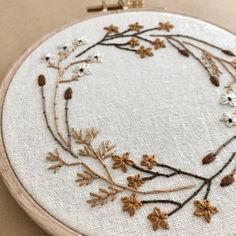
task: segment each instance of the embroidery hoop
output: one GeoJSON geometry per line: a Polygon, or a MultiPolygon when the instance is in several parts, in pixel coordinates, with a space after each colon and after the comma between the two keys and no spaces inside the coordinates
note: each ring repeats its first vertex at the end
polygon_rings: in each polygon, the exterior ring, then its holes
{"type": "MultiPolygon", "coordinates": [[[[26,190],[19,180],[14,171],[8,158],[5,150],[4,143],[2,136],[1,137],[0,145],[2,157],[0,160],[0,170],[2,174],[3,179],[7,187],[11,193],[18,203],[36,223],[49,233],[53,235],[81,235],[80,233],[70,228],[55,218],[51,215],[41,206],[34,200],[26,190]]],[[[9,71],[3,81],[0,89],[1,93],[1,109],[3,107],[5,96],[7,92],[9,86],[16,72],[21,65],[24,61],[32,52],[49,38],[57,33],[74,24],[93,18],[106,15],[117,14],[117,13],[102,13],[83,18],[72,23],[64,26],[49,34],[38,41],[23,54],[15,63],[9,71]]],[[[163,11],[152,9],[136,9],[134,10],[129,10],[130,12],[141,11],[148,11],[165,12],[184,16],[188,16],[188,15],[176,13],[175,12],[163,11]]],[[[209,23],[227,31],[236,36],[236,35],[229,31],[210,22],[209,23]]],[[[195,17],[190,16],[188,17],[199,19],[195,17]]],[[[2,125],[1,127],[1,134],[2,132],[2,125]]],[[[2,109],[1,110],[1,116],[2,114],[2,109]]]]}

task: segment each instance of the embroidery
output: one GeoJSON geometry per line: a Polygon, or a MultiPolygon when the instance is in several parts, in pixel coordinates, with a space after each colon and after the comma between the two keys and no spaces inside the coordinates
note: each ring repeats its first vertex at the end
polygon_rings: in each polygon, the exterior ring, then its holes
{"type": "MultiPolygon", "coordinates": [[[[232,87],[236,82],[232,69],[236,67],[236,63],[214,55],[198,44],[216,49],[228,57],[235,56],[232,52],[191,36],[168,33],[175,27],[169,22],[160,22],[157,27],[146,29],[137,22],[129,25],[127,30],[120,31],[118,26],[112,25],[104,27],[105,33],[101,40],[82,50],[78,50],[88,43],[87,38],[83,37],[75,39],[72,43],[68,42],[59,46],[56,55],[48,53],[41,58],[49,67],[57,72],[57,77],[53,99],[53,124],[51,124],[46,106],[47,99],[45,95],[46,79],[44,75],[38,75],[38,84],[41,88],[42,108],[47,128],[56,142],[57,146],[77,160],[69,163],[63,158],[57,148],[48,154],[47,159],[52,165],[48,168],[55,173],[65,167],[71,167],[80,166],[81,170],[77,175],[76,181],[81,186],[92,184],[95,180],[101,180],[105,185],[96,193],[90,193],[90,198],[87,202],[93,207],[112,201],[122,192],[127,192],[131,195],[122,198],[123,210],[132,216],[146,204],[155,204],[162,203],[171,205],[175,208],[169,212],[156,207],[147,217],[151,223],[154,231],[160,228],[169,229],[168,218],[180,210],[193,200],[200,192],[205,191],[204,198],[193,202],[197,209],[192,213],[197,216],[201,216],[209,223],[212,217],[219,210],[209,201],[209,195],[212,190],[212,182],[234,161],[235,153],[232,153],[228,160],[212,175],[207,177],[182,170],[160,162],[154,155],[144,154],[140,164],[135,163],[130,152],[126,152],[122,154],[116,154],[116,147],[111,141],[105,141],[95,145],[94,141],[100,133],[96,128],[82,129],[78,130],[70,127],[70,101],[73,97],[73,89],[69,86],[64,92],[65,123],[66,135],[60,131],[59,120],[57,113],[57,105],[60,83],[72,83],[91,74],[93,63],[103,63],[103,56],[98,52],[89,55],[79,60],[89,50],[98,46],[114,47],[121,50],[138,54],[141,59],[153,56],[153,50],[164,50],[169,44],[181,55],[187,58],[194,58],[207,73],[212,84],[218,87],[220,83],[219,77],[225,71],[231,76],[232,82],[226,86],[227,93],[221,96],[221,104],[235,106],[236,97],[232,87]],[[145,190],[145,183],[160,178],[170,178],[177,175],[187,176],[192,179],[192,183],[168,188],[145,190]],[[106,161],[109,157],[113,162],[112,169],[126,173],[132,168],[136,171],[136,175],[127,177],[127,185],[120,184],[112,176],[111,168],[106,161]],[[181,191],[186,190],[194,188],[193,192],[181,202],[171,199],[165,199],[157,198],[159,193],[181,191]],[[90,158],[97,162],[103,170],[103,175],[86,164],[86,158],[90,158]],[[156,38],[152,41],[145,35],[150,32],[157,32],[163,30],[166,34],[148,35],[156,38]],[[75,152],[73,147],[76,143],[79,147],[79,153],[75,152]],[[201,58],[194,54],[196,50],[201,53],[201,58]],[[142,195],[150,196],[149,200],[142,199],[142,195]],[[115,42],[123,38],[124,42],[115,42]],[[201,182],[197,188],[195,182],[201,182]]],[[[215,161],[222,150],[235,140],[235,135],[217,148],[215,152],[208,153],[202,160],[202,165],[207,165],[215,161]]],[[[225,187],[234,183],[235,168],[221,180],[220,186],[225,187]]],[[[222,120],[230,127],[236,124],[236,114],[223,114],[222,120]]]]}

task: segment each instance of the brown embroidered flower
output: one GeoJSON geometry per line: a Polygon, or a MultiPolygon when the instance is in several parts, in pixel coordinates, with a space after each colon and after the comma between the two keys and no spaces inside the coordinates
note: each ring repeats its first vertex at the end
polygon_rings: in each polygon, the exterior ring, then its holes
{"type": "Polygon", "coordinates": [[[153,41],[152,44],[154,46],[154,50],[155,48],[156,50],[161,48],[165,48],[166,47],[165,42],[164,40],[157,39],[153,41]]]}
{"type": "Polygon", "coordinates": [[[153,212],[148,215],[148,219],[152,222],[153,231],[154,229],[155,231],[161,227],[164,229],[169,229],[168,219],[168,215],[165,211],[161,211],[160,209],[155,207],[153,211],[153,212]]]}
{"type": "Polygon", "coordinates": [[[157,164],[157,160],[156,160],[154,155],[149,155],[145,154],[144,156],[143,154],[143,160],[141,161],[141,165],[144,166],[146,166],[150,171],[153,167],[153,165],[157,164]]]}
{"type": "Polygon", "coordinates": [[[133,48],[140,45],[139,42],[139,40],[135,38],[132,38],[132,39],[128,41],[129,45],[133,48]]]}
{"type": "Polygon", "coordinates": [[[136,51],[137,53],[138,54],[139,54],[141,58],[144,58],[148,56],[150,57],[153,56],[152,49],[150,48],[146,48],[143,46],[142,46],[136,51]]]}
{"type": "Polygon", "coordinates": [[[135,165],[133,164],[135,163],[131,160],[129,158],[130,153],[126,152],[128,153],[124,153],[122,156],[114,155],[112,158],[114,162],[113,167],[113,169],[117,169],[120,168],[124,171],[122,172],[127,172],[128,165],[129,166],[135,165]]]}
{"type": "Polygon", "coordinates": [[[140,30],[144,28],[144,27],[137,22],[133,24],[128,25],[130,26],[129,27],[130,30],[140,32],[140,30]]]}
{"type": "Polygon", "coordinates": [[[113,25],[112,23],[110,26],[106,27],[104,27],[104,31],[105,30],[109,33],[118,33],[118,29],[120,29],[118,27],[113,25]]]}
{"type": "Polygon", "coordinates": [[[175,25],[170,24],[170,22],[164,22],[166,23],[160,22],[159,24],[159,28],[160,30],[164,30],[168,32],[175,27],[173,26],[175,25]]]}
{"type": "Polygon", "coordinates": [[[197,208],[194,213],[194,215],[201,217],[201,216],[204,217],[205,221],[208,221],[206,222],[210,223],[212,215],[213,215],[218,212],[218,209],[210,203],[210,201],[206,199],[202,200],[200,200],[194,201],[194,203],[197,208]]]}
{"type": "Polygon", "coordinates": [[[130,176],[127,178],[128,182],[128,186],[134,188],[134,189],[138,189],[138,187],[140,187],[144,182],[140,175],[141,174],[137,174],[134,176],[130,176]]]}
{"type": "Polygon", "coordinates": [[[135,214],[136,210],[140,208],[142,205],[141,201],[137,198],[136,194],[132,194],[131,196],[122,198],[123,206],[123,211],[128,211],[128,214],[129,212],[130,216],[133,216],[135,214]]]}

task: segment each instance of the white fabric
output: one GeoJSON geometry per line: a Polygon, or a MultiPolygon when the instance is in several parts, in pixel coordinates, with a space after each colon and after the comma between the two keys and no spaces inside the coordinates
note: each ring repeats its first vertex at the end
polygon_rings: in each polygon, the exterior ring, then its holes
{"type": "MultiPolygon", "coordinates": [[[[231,108],[219,105],[219,98],[224,86],[229,78],[224,75],[221,80],[221,88],[216,88],[211,84],[205,71],[192,59],[180,56],[169,44],[166,49],[155,51],[153,57],[141,60],[136,54],[111,47],[95,47],[91,52],[98,51],[105,55],[103,64],[91,64],[92,75],[80,79],[80,82],[72,84],[74,95],[70,105],[70,122],[72,127],[78,128],[96,127],[102,131],[98,141],[110,140],[118,146],[117,153],[130,151],[134,160],[140,162],[143,153],[155,153],[160,161],[195,173],[208,176],[220,168],[236,147],[236,142],[225,149],[215,163],[209,166],[201,166],[201,158],[208,152],[215,149],[235,132],[235,128],[228,129],[219,119],[223,112],[231,108]]],[[[213,216],[212,223],[208,224],[198,217],[193,216],[194,207],[192,202],[169,219],[170,230],[154,232],[147,217],[156,205],[144,205],[133,218],[122,212],[121,196],[131,194],[127,193],[119,195],[116,201],[100,207],[91,208],[86,202],[91,191],[97,192],[98,188],[105,186],[103,182],[97,181],[87,187],[79,187],[75,180],[78,168],[63,168],[56,175],[47,169],[50,164],[45,159],[48,151],[54,151],[57,147],[67,160],[74,161],[69,155],[65,155],[52,138],[46,127],[42,113],[40,90],[37,84],[37,75],[43,73],[47,76],[46,95],[51,101],[47,109],[51,111],[52,95],[55,84],[56,72],[40,63],[40,58],[44,53],[56,51],[56,47],[65,41],[71,41],[76,37],[86,35],[91,44],[99,40],[104,34],[103,27],[112,23],[125,30],[130,23],[138,21],[147,28],[155,27],[160,21],[169,21],[175,25],[172,33],[182,33],[200,38],[236,52],[236,38],[231,34],[213,25],[188,17],[166,13],[148,12],[131,12],[94,18],[72,26],[53,36],[34,51],[25,61],[17,72],[9,88],[4,105],[3,120],[3,135],[8,155],[15,172],[26,189],[36,201],[56,218],[83,234],[93,236],[111,236],[176,235],[234,235],[236,231],[236,214],[235,185],[225,188],[219,188],[220,177],[214,182],[209,198],[221,211],[213,216]]],[[[181,176],[168,179],[155,179],[143,187],[147,189],[172,187],[178,184],[201,183],[193,179],[181,176]]],[[[193,190],[183,192],[157,195],[151,198],[172,198],[178,201],[191,194],[193,190]]],[[[112,172],[117,181],[127,184],[126,176],[118,170],[112,172]]],[[[63,118],[64,102],[60,100],[60,117],[63,118]]],[[[155,204],[165,210],[170,210],[169,205],[155,204]]],[[[91,166],[98,169],[98,163],[90,161],[91,166]]],[[[221,177],[233,169],[232,164],[221,177]]],[[[136,171],[129,171],[128,175],[133,175],[136,171]]],[[[148,196],[138,196],[143,199],[148,199],[148,196]]],[[[201,199],[203,193],[196,198],[201,199]]]]}

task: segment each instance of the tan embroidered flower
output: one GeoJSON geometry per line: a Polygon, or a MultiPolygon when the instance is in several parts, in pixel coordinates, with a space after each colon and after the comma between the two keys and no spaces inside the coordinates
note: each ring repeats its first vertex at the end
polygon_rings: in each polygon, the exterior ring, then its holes
{"type": "Polygon", "coordinates": [[[153,231],[154,229],[155,231],[161,227],[164,229],[169,229],[168,218],[168,214],[166,212],[162,211],[158,208],[155,207],[153,211],[153,212],[148,215],[148,219],[152,222],[153,231]]]}
{"type": "Polygon", "coordinates": [[[110,26],[106,27],[104,27],[104,31],[105,30],[109,33],[118,33],[118,29],[120,29],[118,27],[113,25],[112,23],[110,26]]]}
{"type": "Polygon", "coordinates": [[[135,176],[131,176],[127,177],[128,182],[128,186],[135,189],[139,189],[137,188],[140,187],[144,182],[140,175],[141,174],[136,174],[135,176]]]}
{"type": "Polygon", "coordinates": [[[135,38],[132,38],[132,39],[128,41],[129,45],[133,48],[140,45],[139,42],[139,40],[135,38]]]}
{"type": "Polygon", "coordinates": [[[152,49],[150,48],[146,48],[143,46],[142,46],[136,51],[137,53],[138,54],[139,54],[141,58],[149,57],[153,56],[152,49]]]}
{"type": "Polygon", "coordinates": [[[124,171],[122,172],[127,172],[128,165],[129,166],[135,165],[133,164],[135,163],[131,160],[129,158],[130,153],[126,152],[128,153],[124,153],[122,156],[114,155],[112,158],[114,162],[113,167],[113,169],[117,169],[120,168],[124,171]]]}
{"type": "Polygon", "coordinates": [[[137,209],[139,209],[142,205],[142,204],[138,198],[137,198],[136,194],[132,194],[131,196],[122,198],[123,206],[123,211],[127,211],[130,215],[131,216],[133,216],[135,213],[137,209]]]}
{"type": "Polygon", "coordinates": [[[128,25],[130,26],[129,27],[130,30],[140,32],[140,30],[144,28],[144,27],[137,22],[133,24],[128,25]]]}
{"type": "Polygon", "coordinates": [[[164,30],[168,32],[175,27],[173,26],[175,25],[170,24],[170,22],[164,22],[166,23],[160,22],[159,24],[159,28],[160,30],[164,30]]]}
{"type": "Polygon", "coordinates": [[[211,204],[209,200],[205,199],[203,200],[198,200],[194,201],[194,203],[197,208],[194,213],[194,215],[201,217],[201,216],[204,217],[205,221],[208,221],[206,222],[210,223],[212,215],[213,215],[218,212],[218,210],[215,206],[211,204]]]}
{"type": "Polygon", "coordinates": [[[161,48],[165,48],[166,47],[165,42],[164,40],[157,39],[153,41],[152,44],[154,46],[154,50],[155,48],[156,50],[161,48]]]}
{"type": "Polygon", "coordinates": [[[153,167],[153,165],[157,164],[157,160],[156,160],[154,155],[149,155],[145,154],[144,156],[143,154],[143,160],[141,161],[141,165],[144,166],[146,166],[150,171],[153,167]]]}

